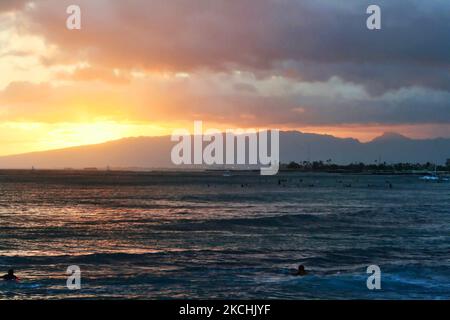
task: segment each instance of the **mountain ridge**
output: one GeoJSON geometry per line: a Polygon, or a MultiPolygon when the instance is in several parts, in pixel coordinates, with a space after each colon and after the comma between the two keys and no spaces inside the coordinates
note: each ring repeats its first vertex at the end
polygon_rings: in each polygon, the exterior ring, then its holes
{"type": "MultiPolygon", "coordinates": [[[[396,133],[388,132],[368,142],[362,142],[353,138],[340,138],[330,135],[323,134],[305,133],[298,131],[280,131],[280,159],[281,163],[311,161],[326,161],[330,159],[337,164],[346,164],[358,162],[369,163],[383,162],[390,163],[404,162],[417,163],[424,163],[428,162],[442,164],[450,157],[450,139],[445,138],[425,139],[412,139],[396,133]]],[[[153,137],[141,136],[139,137],[128,137],[96,144],[71,147],[45,151],[38,151],[27,153],[0,157],[0,168],[6,169],[13,168],[77,168],[94,167],[103,168],[108,166],[115,167],[170,168],[175,168],[170,159],[171,149],[177,143],[170,141],[170,136],[159,136],[153,137]]]]}

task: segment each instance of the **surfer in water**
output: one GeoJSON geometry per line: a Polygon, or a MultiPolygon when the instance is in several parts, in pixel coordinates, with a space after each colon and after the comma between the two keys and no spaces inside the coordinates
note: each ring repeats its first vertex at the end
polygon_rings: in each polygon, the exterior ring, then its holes
{"type": "Polygon", "coordinates": [[[15,275],[14,274],[14,270],[12,269],[11,268],[8,272],[8,274],[3,275],[2,278],[4,281],[17,281],[20,279],[15,275]]]}
{"type": "Polygon", "coordinates": [[[308,274],[308,273],[305,269],[304,265],[299,265],[298,270],[293,274],[296,276],[304,276],[308,274]]]}

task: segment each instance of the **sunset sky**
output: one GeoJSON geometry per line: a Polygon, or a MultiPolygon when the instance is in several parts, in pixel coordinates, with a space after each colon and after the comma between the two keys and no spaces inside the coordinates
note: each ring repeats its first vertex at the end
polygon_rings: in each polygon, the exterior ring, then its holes
{"type": "Polygon", "coordinates": [[[0,155],[12,154],[102,142],[129,136],[170,134],[174,128],[192,128],[193,120],[203,120],[207,128],[273,128],[330,134],[341,137],[352,137],[367,141],[387,131],[393,131],[417,138],[450,137],[450,0],[353,1],[315,0],[128,0],[0,0],[0,155]],[[366,28],[366,6],[376,3],[382,8],[382,30],[372,32],[366,28]],[[66,8],[72,4],[80,5],[82,12],[82,30],[66,29],[66,8]]]}

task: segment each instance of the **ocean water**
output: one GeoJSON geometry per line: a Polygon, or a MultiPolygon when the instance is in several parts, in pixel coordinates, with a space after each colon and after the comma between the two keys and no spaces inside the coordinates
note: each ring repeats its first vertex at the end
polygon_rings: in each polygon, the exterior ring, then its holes
{"type": "Polygon", "coordinates": [[[0,282],[0,299],[62,299],[75,298],[130,299],[171,299],[176,298],[235,299],[450,299],[450,183],[426,183],[413,176],[378,176],[286,173],[273,177],[263,177],[255,173],[242,173],[227,177],[215,172],[181,173],[159,173],[2,171],[0,175],[0,272],[6,272],[11,266],[22,279],[19,283],[0,282]],[[367,267],[373,263],[381,268],[381,290],[367,290],[367,267]],[[71,264],[81,267],[81,290],[68,290],[66,270],[71,264]],[[293,277],[290,271],[303,263],[311,273],[305,277],[293,277]]]}

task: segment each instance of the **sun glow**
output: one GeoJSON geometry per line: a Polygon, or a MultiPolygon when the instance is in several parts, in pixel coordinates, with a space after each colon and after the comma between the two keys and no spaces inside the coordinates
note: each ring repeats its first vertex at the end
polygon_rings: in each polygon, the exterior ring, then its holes
{"type": "Polygon", "coordinates": [[[82,123],[57,123],[53,124],[43,123],[8,122],[0,124],[0,142],[2,146],[0,152],[0,156],[30,152],[57,149],[90,144],[96,144],[127,137],[138,136],[154,136],[167,135],[171,133],[171,129],[163,124],[126,123],[108,122],[82,123]],[[13,136],[10,132],[14,132],[13,136]]]}

